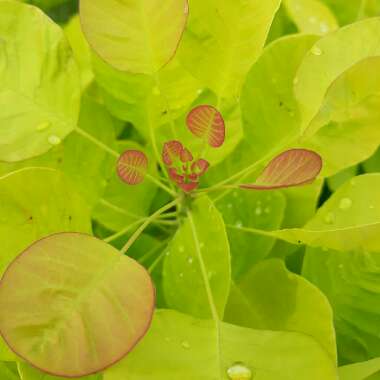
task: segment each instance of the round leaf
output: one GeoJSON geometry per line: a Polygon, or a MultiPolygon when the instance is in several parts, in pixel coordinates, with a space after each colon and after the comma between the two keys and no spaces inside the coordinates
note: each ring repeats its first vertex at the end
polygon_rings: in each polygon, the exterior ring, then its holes
{"type": "Polygon", "coordinates": [[[225,137],[225,124],[223,118],[221,114],[215,107],[208,105],[202,105],[197,107],[196,107],[188,114],[187,119],[187,125],[190,131],[196,136],[205,139],[211,147],[220,147],[224,143],[225,137]]]}
{"type": "Polygon", "coordinates": [[[10,347],[21,357],[39,369],[53,375],[69,377],[79,377],[97,372],[111,365],[126,355],[137,343],[146,332],[150,324],[154,305],[154,289],[149,276],[143,267],[133,260],[119,253],[115,248],[89,235],[74,233],[59,233],[36,242],[19,255],[6,271],[0,283],[0,332],[10,347]]]}
{"type": "Polygon", "coordinates": [[[100,57],[112,66],[120,70],[135,73],[153,74],[170,61],[174,55],[186,24],[188,13],[188,0],[168,0],[164,1],[156,0],[122,1],[116,0],[80,0],[80,12],[83,31],[90,44],[100,57]]]}
{"type": "Polygon", "coordinates": [[[120,157],[117,164],[117,172],[120,178],[125,182],[130,185],[135,185],[141,183],[144,179],[148,166],[148,161],[147,157],[143,152],[136,150],[126,150],[120,157]]]}
{"type": "Polygon", "coordinates": [[[292,149],[282,153],[272,160],[264,170],[262,174],[258,178],[254,184],[241,185],[242,188],[250,189],[265,190],[292,187],[307,184],[313,181],[319,174],[322,168],[322,158],[315,152],[303,149],[292,149]]]}
{"type": "Polygon", "coordinates": [[[78,70],[69,46],[61,29],[37,8],[14,1],[0,1],[0,85],[1,89],[0,128],[0,161],[19,161],[42,154],[61,142],[76,126],[79,112],[80,90],[78,70]]]}

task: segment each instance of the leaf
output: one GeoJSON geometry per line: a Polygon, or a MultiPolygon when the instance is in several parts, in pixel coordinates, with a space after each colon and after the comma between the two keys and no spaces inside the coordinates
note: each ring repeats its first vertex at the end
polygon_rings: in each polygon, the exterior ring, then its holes
{"type": "Polygon", "coordinates": [[[290,17],[291,17],[297,26],[300,32],[319,35],[323,35],[335,30],[338,29],[338,24],[334,15],[328,7],[319,0],[285,0],[284,4],[290,17]]]}
{"type": "Polygon", "coordinates": [[[175,53],[187,21],[188,11],[188,0],[171,0],[163,2],[156,0],[145,0],[138,2],[120,2],[116,0],[80,0],[80,13],[83,31],[90,44],[100,57],[112,66],[119,70],[135,73],[154,74],[172,59],[175,53]]]}
{"type": "MultiPolygon", "coordinates": [[[[111,113],[118,118],[132,123],[144,137],[149,138],[149,128],[153,129],[177,118],[187,111],[192,102],[197,98],[200,87],[198,81],[189,74],[175,57],[155,75],[132,74],[116,70],[94,55],[93,60],[93,66],[97,82],[101,89],[105,104],[111,113]]],[[[173,134],[166,140],[173,139],[173,134]]]]}
{"type": "Polygon", "coordinates": [[[0,178],[0,239],[2,243],[2,249],[0,255],[0,275],[17,255],[35,240],[57,232],[71,231],[82,232],[90,232],[91,228],[89,211],[85,203],[73,187],[61,173],[55,170],[39,168],[26,168],[0,178]]]}
{"type": "Polygon", "coordinates": [[[320,172],[322,168],[322,158],[316,153],[312,151],[301,149],[293,149],[282,153],[271,161],[266,167],[254,184],[248,184],[240,185],[240,187],[246,189],[267,190],[284,188],[304,185],[312,183],[320,172]]]}
{"type": "Polygon", "coordinates": [[[379,0],[368,1],[356,0],[351,0],[348,2],[345,0],[323,0],[324,4],[325,3],[333,10],[341,25],[349,24],[363,18],[378,16],[380,11],[380,4],[379,0]]]}
{"type": "Polygon", "coordinates": [[[71,377],[83,376],[97,372],[111,365],[126,355],[145,334],[150,324],[154,306],[154,289],[149,276],[143,267],[133,260],[119,253],[116,249],[102,241],[88,235],[77,233],[60,233],[41,239],[30,246],[9,266],[0,283],[0,304],[2,312],[0,319],[0,330],[3,337],[17,354],[38,368],[53,375],[71,377]]]}
{"type": "Polygon", "coordinates": [[[288,271],[282,261],[277,259],[260,262],[240,280],[232,285],[228,305],[227,303],[225,321],[249,328],[277,331],[287,331],[298,332],[313,337],[326,351],[333,362],[337,362],[335,334],[333,322],[333,314],[327,298],[314,286],[303,278],[288,271]]]}
{"type": "Polygon", "coordinates": [[[76,127],[79,111],[80,91],[78,70],[68,44],[64,37],[62,30],[37,8],[17,2],[5,0],[0,2],[0,34],[2,38],[0,42],[0,83],[1,87],[0,98],[1,105],[0,116],[1,129],[0,134],[0,160],[11,162],[18,161],[43,154],[59,143],[76,127]]]}
{"type": "Polygon", "coordinates": [[[148,165],[148,159],[146,155],[142,151],[134,150],[127,150],[119,157],[117,165],[117,172],[120,178],[126,183],[130,185],[135,185],[139,184],[143,181],[147,171],[148,165]]]}
{"type": "MultiPolygon", "coordinates": [[[[366,174],[355,178],[345,184],[334,193],[323,205],[312,219],[302,228],[285,229],[271,232],[262,231],[263,234],[285,240],[294,244],[305,244],[314,247],[321,247],[333,249],[341,251],[347,251],[359,249],[374,251],[380,250],[380,243],[378,238],[380,226],[380,200],[378,200],[378,194],[377,189],[380,184],[380,174],[366,174]]],[[[246,230],[255,233],[260,233],[260,231],[247,228],[246,230]]]]}
{"type": "MultiPolygon", "coordinates": [[[[111,177],[107,185],[103,196],[96,205],[93,212],[93,218],[104,226],[113,231],[119,231],[141,219],[149,215],[150,207],[157,191],[157,186],[150,181],[145,181],[139,186],[128,186],[123,182],[114,169],[111,177]]],[[[136,143],[131,141],[119,141],[117,149],[120,153],[126,150],[136,150],[144,152],[150,162],[154,162],[152,152],[136,143]]],[[[147,172],[152,176],[157,176],[157,170],[155,165],[150,165],[147,172]]]]}
{"type": "Polygon", "coordinates": [[[212,147],[217,148],[224,144],[225,136],[225,125],[223,117],[219,111],[215,107],[208,105],[202,105],[196,107],[192,109],[188,115],[186,120],[188,128],[192,134],[205,140],[212,147]]]}
{"type": "Polygon", "coordinates": [[[349,167],[331,177],[327,178],[327,183],[329,187],[329,189],[333,192],[335,191],[346,182],[351,179],[355,177],[358,173],[358,167],[356,164],[355,166],[349,167]]]}
{"type": "MultiPolygon", "coordinates": [[[[297,102],[293,95],[293,83],[300,83],[301,79],[295,72],[308,48],[306,42],[311,43],[310,36],[290,36],[279,40],[268,46],[260,60],[254,65],[248,76],[242,95],[242,110],[245,132],[250,140],[255,142],[254,151],[246,165],[248,166],[254,160],[268,160],[285,149],[296,147],[316,151],[323,159],[323,167],[322,176],[330,176],[346,168],[354,165],[370,157],[379,145],[380,137],[378,126],[380,118],[379,110],[380,100],[378,95],[380,90],[379,74],[380,58],[370,58],[355,64],[337,78],[324,95],[324,101],[307,134],[301,136],[301,122],[297,102]],[[271,67],[279,73],[272,76],[271,67]],[[278,65],[279,60],[285,64],[278,65]],[[260,101],[264,98],[265,102],[260,101]]],[[[315,77],[311,64],[308,73],[303,78],[306,82],[315,77]]],[[[325,60],[330,53],[332,62],[336,60],[335,53],[326,51],[323,55],[325,60]]],[[[373,39],[376,34],[367,26],[367,32],[373,39]]],[[[342,29],[351,35],[352,31],[348,28],[342,29]]],[[[337,33],[333,33],[322,39],[328,39],[337,33]]],[[[335,44],[340,44],[340,39],[336,39],[335,44]]],[[[312,54],[308,53],[305,60],[312,54]]],[[[362,43],[355,40],[357,44],[362,43]]]]}
{"type": "Polygon", "coordinates": [[[269,29],[275,14],[280,6],[280,0],[269,0],[265,1],[257,0],[247,2],[243,0],[228,0],[221,2],[217,0],[191,0],[190,5],[191,11],[188,25],[178,52],[180,60],[187,69],[207,87],[211,89],[220,97],[228,98],[238,96],[243,81],[249,69],[259,56],[265,43],[269,29]]]}
{"type": "Polygon", "coordinates": [[[14,373],[6,362],[1,362],[0,360],[0,375],[2,380],[18,380],[21,378],[15,373],[14,373]]]}
{"type": "Polygon", "coordinates": [[[286,206],[286,198],[279,192],[240,192],[236,190],[214,202],[221,213],[226,224],[231,253],[232,278],[236,280],[251,269],[255,265],[262,260],[269,254],[275,243],[275,239],[270,237],[255,235],[245,232],[240,228],[247,227],[257,228],[261,230],[272,230],[281,228],[286,206]]]}
{"type": "MultiPolygon", "coordinates": [[[[20,362],[19,364],[18,362],[18,370],[22,380],[62,380],[65,378],[54,376],[52,376],[40,371],[37,369],[24,362],[20,362]]],[[[97,374],[93,375],[79,378],[76,379],[83,380],[102,380],[102,374],[97,374]]]]}
{"type": "MultiPolygon", "coordinates": [[[[12,171],[27,167],[42,167],[58,169],[63,172],[74,184],[77,190],[82,196],[84,200],[92,209],[102,196],[104,192],[110,177],[115,171],[115,159],[106,152],[87,139],[77,133],[73,133],[64,140],[63,143],[55,147],[45,154],[35,158],[15,163],[0,163],[0,175],[6,174],[12,171]]],[[[81,109],[79,121],[79,127],[102,143],[112,148],[115,146],[115,141],[114,124],[113,120],[103,106],[94,101],[86,92],[82,97],[81,109]]]]}
{"type": "MultiPolygon", "coordinates": [[[[175,134],[175,139],[180,141],[192,152],[202,154],[202,158],[206,159],[213,167],[228,157],[242,139],[243,135],[240,106],[235,99],[227,102],[221,102],[220,112],[223,116],[227,131],[222,149],[209,149],[205,148],[205,142],[201,139],[196,139],[186,126],[186,115],[184,114],[175,120],[175,124],[167,123],[159,127],[156,132],[158,145],[161,146],[167,141],[172,139],[175,134]]],[[[204,104],[214,104],[217,102],[214,94],[209,91],[204,91],[195,101],[192,105],[188,104],[192,109],[204,104]]]]}
{"type": "Polygon", "coordinates": [[[183,223],[178,230],[168,247],[165,258],[163,274],[163,283],[166,301],[170,307],[198,317],[209,317],[215,314],[222,319],[229,292],[230,280],[230,253],[226,231],[222,217],[210,200],[206,197],[201,197],[194,202],[183,223]]]}
{"type": "Polygon", "coordinates": [[[170,166],[177,163],[181,157],[181,155],[184,149],[182,143],[176,140],[172,140],[165,143],[163,147],[162,155],[162,159],[165,164],[165,165],[170,166]]]}
{"type": "Polygon", "coordinates": [[[340,367],[339,370],[339,378],[342,380],[375,380],[379,378],[370,376],[379,374],[380,368],[380,358],[376,358],[365,362],[357,363],[340,367]]]}
{"type": "Polygon", "coordinates": [[[80,20],[79,16],[75,14],[70,20],[64,29],[65,34],[68,40],[73,51],[74,57],[78,65],[82,87],[84,89],[93,81],[94,77],[92,66],[91,51],[86,39],[85,38],[81,29],[80,20]]]}
{"type": "Polygon", "coordinates": [[[279,380],[286,380],[293,378],[300,380],[335,380],[337,376],[335,367],[325,352],[313,338],[299,333],[285,332],[260,331],[238,327],[222,322],[216,327],[213,321],[199,320],[174,311],[166,310],[158,310],[155,316],[152,327],[143,341],[127,358],[105,372],[104,380],[178,380],[227,380],[227,371],[237,363],[252,372],[252,379],[279,380]]]}
{"type": "Polygon", "coordinates": [[[309,134],[314,133],[318,126],[310,126],[313,119],[318,113],[322,105],[326,92],[334,81],[347,70],[364,59],[380,55],[380,47],[378,43],[378,36],[380,32],[380,18],[373,18],[371,19],[362,21],[343,28],[325,37],[317,42],[305,57],[298,71],[297,76],[298,80],[294,87],[295,95],[300,107],[301,121],[302,119],[301,132],[309,134]],[[309,74],[313,71],[313,75],[309,74]]]}
{"type": "Polygon", "coordinates": [[[372,253],[360,248],[354,250],[342,252],[317,248],[307,250],[304,263],[303,272],[304,276],[321,289],[328,298],[334,310],[335,325],[337,336],[339,356],[342,362],[349,363],[368,360],[374,357],[378,357],[380,353],[378,326],[379,311],[377,301],[380,290],[378,285],[380,276],[378,261],[378,251],[372,253]]]}

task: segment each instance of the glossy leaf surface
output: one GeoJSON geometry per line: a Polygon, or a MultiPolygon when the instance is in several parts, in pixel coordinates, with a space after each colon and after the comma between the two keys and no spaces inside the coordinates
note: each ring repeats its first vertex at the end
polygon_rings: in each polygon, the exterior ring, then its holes
{"type": "Polygon", "coordinates": [[[150,0],[122,2],[115,0],[80,0],[80,11],[82,26],[87,39],[94,50],[109,64],[119,70],[135,73],[153,74],[168,62],[174,55],[185,27],[188,13],[188,5],[187,0],[172,0],[166,1],[150,0]]]}
{"type": "Polygon", "coordinates": [[[0,1],[0,34],[2,38],[0,45],[0,84],[1,88],[0,97],[1,106],[0,111],[0,160],[13,162],[22,160],[42,154],[61,142],[76,126],[79,112],[80,90],[78,70],[69,46],[61,29],[37,8],[14,1],[0,1]]]}
{"type": "Polygon", "coordinates": [[[284,332],[262,331],[238,327],[225,323],[221,323],[216,328],[213,321],[200,320],[169,310],[160,310],[156,313],[152,327],[146,338],[130,356],[105,373],[104,380],[124,380],[126,375],[130,380],[176,380],[180,378],[184,380],[228,380],[227,370],[237,363],[241,363],[252,372],[253,378],[269,380],[286,380],[290,377],[294,377],[300,380],[336,380],[337,376],[335,367],[325,352],[314,339],[300,333],[284,332]]]}

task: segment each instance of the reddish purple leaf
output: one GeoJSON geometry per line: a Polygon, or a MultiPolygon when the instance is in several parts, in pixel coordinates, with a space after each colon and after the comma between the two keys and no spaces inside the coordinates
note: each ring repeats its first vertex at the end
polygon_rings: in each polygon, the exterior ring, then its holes
{"type": "Polygon", "coordinates": [[[191,168],[192,172],[198,175],[198,176],[202,176],[207,171],[209,167],[209,163],[208,161],[203,159],[199,159],[192,164],[191,168]]]}
{"type": "Polygon", "coordinates": [[[174,140],[171,141],[167,142],[164,145],[162,153],[162,158],[165,165],[169,166],[173,164],[176,159],[180,159],[184,148],[180,141],[174,140]]]}
{"type": "Polygon", "coordinates": [[[193,156],[191,152],[188,149],[184,148],[181,153],[180,158],[183,163],[185,163],[189,162],[193,160],[193,156]]]}
{"type": "Polygon", "coordinates": [[[211,147],[220,147],[224,143],[225,137],[225,124],[223,118],[221,114],[215,107],[208,105],[203,105],[196,107],[188,114],[187,119],[187,125],[189,129],[195,136],[206,139],[208,143],[211,147]]]}
{"type": "Polygon", "coordinates": [[[241,188],[263,190],[267,190],[291,187],[303,185],[313,182],[320,172],[322,168],[322,158],[316,153],[312,151],[304,149],[292,149],[282,153],[272,160],[253,184],[246,184],[240,185],[241,188]]]}
{"type": "Polygon", "coordinates": [[[191,182],[187,183],[183,183],[177,185],[184,191],[187,192],[189,192],[197,188],[199,184],[198,182],[191,182]]]}
{"type": "Polygon", "coordinates": [[[184,175],[178,174],[178,170],[175,168],[169,168],[168,171],[169,175],[172,180],[178,184],[179,183],[183,183],[185,178],[184,175]]]}
{"type": "Polygon", "coordinates": [[[143,152],[135,150],[126,150],[120,157],[117,163],[117,172],[120,178],[125,182],[130,185],[135,185],[141,183],[144,179],[148,166],[148,160],[146,156],[143,152]]]}

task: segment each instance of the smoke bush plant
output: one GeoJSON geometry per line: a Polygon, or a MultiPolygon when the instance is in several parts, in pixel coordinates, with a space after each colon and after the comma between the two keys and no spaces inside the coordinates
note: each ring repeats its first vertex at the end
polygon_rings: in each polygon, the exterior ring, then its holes
{"type": "Polygon", "coordinates": [[[187,380],[242,379],[353,380],[376,379],[380,372],[379,303],[380,202],[379,147],[380,137],[380,17],[380,6],[365,1],[337,2],[317,0],[80,0],[79,11],[67,25],[58,25],[48,17],[64,0],[23,1],[0,0],[0,335],[0,374],[2,380],[49,380],[64,378],[119,380],[187,380]]]}

